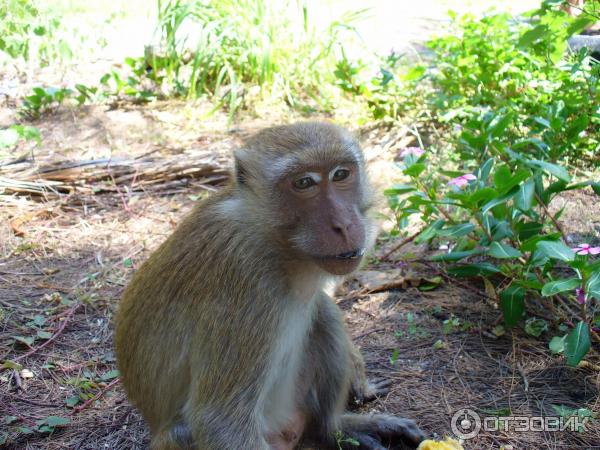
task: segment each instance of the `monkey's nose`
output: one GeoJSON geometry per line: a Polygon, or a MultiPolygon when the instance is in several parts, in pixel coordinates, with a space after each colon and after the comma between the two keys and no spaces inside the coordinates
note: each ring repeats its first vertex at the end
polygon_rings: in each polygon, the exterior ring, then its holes
{"type": "Polygon", "coordinates": [[[346,243],[350,243],[350,229],[352,224],[351,222],[333,221],[332,226],[334,233],[340,236],[346,243]]]}

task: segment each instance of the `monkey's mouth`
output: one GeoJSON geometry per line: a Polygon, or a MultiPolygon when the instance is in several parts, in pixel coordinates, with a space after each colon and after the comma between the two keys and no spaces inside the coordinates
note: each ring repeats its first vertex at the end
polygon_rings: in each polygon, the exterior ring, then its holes
{"type": "Polygon", "coordinates": [[[354,260],[360,258],[364,255],[365,251],[364,247],[359,249],[356,249],[338,254],[337,255],[325,256],[325,259],[346,260],[354,260]]]}

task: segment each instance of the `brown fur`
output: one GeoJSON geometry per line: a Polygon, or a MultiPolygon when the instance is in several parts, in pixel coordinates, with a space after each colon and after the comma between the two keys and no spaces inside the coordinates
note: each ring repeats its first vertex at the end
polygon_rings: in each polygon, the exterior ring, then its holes
{"type": "Polygon", "coordinates": [[[135,275],[124,294],[117,317],[116,350],[125,389],[150,426],[153,449],[235,449],[280,450],[294,448],[301,436],[327,447],[334,446],[336,431],[354,436],[367,448],[378,448],[379,438],[405,437],[414,444],[423,437],[412,422],[387,416],[342,415],[351,386],[355,392],[367,390],[362,359],[355,351],[345,331],[338,308],[324,291],[335,275],[354,270],[358,262],[320,257],[371,245],[374,238],[374,225],[367,215],[371,196],[359,147],[350,134],[333,125],[312,122],[267,129],[252,137],[236,155],[236,177],[230,187],[199,204],[135,275]],[[357,172],[343,182],[323,181],[323,192],[309,198],[303,193],[290,192],[288,177],[299,171],[321,171],[326,176],[337,164],[348,164],[357,172]]]}

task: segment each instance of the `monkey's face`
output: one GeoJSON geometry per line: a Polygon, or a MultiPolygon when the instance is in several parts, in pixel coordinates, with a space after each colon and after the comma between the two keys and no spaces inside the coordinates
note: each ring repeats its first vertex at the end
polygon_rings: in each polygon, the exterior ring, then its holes
{"type": "Polygon", "coordinates": [[[357,268],[366,250],[369,221],[365,216],[363,185],[365,183],[358,162],[349,161],[304,167],[282,178],[278,183],[279,205],[289,242],[293,249],[301,253],[303,257],[310,259],[327,272],[336,275],[343,275],[351,272],[357,268]]]}

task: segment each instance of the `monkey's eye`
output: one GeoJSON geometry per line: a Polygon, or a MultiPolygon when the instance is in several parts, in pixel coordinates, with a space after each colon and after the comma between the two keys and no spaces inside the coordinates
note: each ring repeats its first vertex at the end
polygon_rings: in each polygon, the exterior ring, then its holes
{"type": "Polygon", "coordinates": [[[337,169],[334,173],[332,179],[334,181],[341,181],[345,179],[350,175],[350,171],[347,169],[337,169]]]}
{"type": "Polygon", "coordinates": [[[293,185],[295,189],[302,190],[307,189],[311,187],[316,184],[316,183],[313,178],[309,177],[303,177],[293,182],[293,185]]]}

